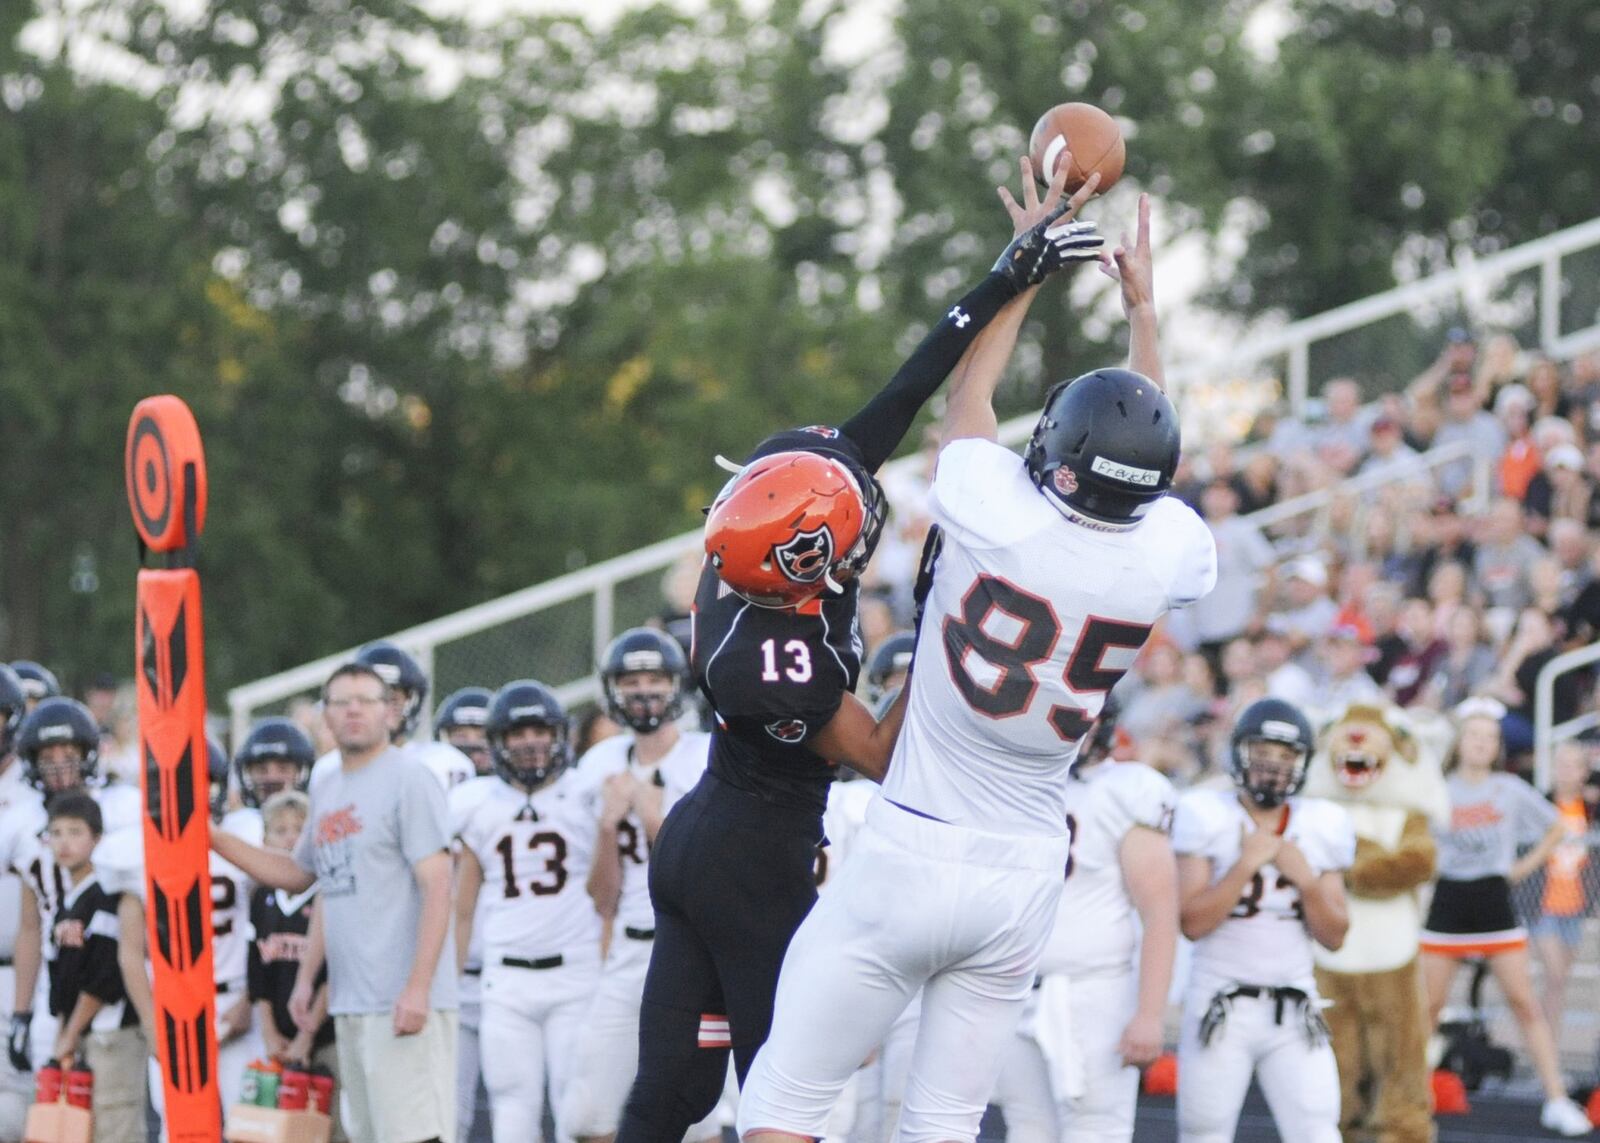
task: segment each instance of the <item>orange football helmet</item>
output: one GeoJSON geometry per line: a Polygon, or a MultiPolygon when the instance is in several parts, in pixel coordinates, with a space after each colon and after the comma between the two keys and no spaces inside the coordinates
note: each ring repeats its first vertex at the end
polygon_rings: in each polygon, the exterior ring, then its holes
{"type": "Polygon", "coordinates": [[[883,497],[874,481],[865,490],[847,465],[836,459],[806,451],[783,451],[753,460],[732,479],[709,512],[705,533],[705,550],[720,578],[738,595],[759,606],[777,608],[798,606],[829,589],[839,589],[839,579],[859,572],[871,555],[884,519],[883,497]]]}

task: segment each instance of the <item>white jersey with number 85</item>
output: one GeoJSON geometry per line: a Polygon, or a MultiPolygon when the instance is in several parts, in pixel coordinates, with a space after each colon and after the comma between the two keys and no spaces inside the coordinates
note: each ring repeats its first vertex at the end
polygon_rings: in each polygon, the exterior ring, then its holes
{"type": "Polygon", "coordinates": [[[1108,692],[1129,668],[1155,622],[1171,608],[1186,606],[1210,591],[1216,579],[1216,551],[1210,531],[1191,509],[1168,496],[1131,530],[1101,532],[1069,521],[1034,487],[1020,456],[988,440],[952,441],[940,454],[929,506],[945,537],[920,628],[908,710],[884,787],[885,797],[916,812],[969,828],[992,832],[1062,835],[1065,828],[1064,773],[1108,692]]]}

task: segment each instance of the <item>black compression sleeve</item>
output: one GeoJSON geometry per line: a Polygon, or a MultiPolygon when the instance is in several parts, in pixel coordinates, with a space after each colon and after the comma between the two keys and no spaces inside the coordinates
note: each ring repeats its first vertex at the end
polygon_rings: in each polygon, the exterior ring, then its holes
{"type": "Polygon", "coordinates": [[[1001,274],[991,273],[943,316],[884,387],[839,429],[859,446],[867,471],[875,473],[899,446],[924,404],[934,394],[975,338],[1005,303],[1016,296],[1013,286],[1001,274]]]}

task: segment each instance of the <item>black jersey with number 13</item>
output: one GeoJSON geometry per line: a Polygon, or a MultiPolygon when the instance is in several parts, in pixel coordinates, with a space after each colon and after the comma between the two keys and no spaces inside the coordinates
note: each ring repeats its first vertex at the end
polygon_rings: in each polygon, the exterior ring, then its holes
{"type": "MultiPolygon", "coordinates": [[[[827,592],[798,608],[776,609],[754,605],[730,590],[707,563],[702,569],[695,602],[691,661],[696,683],[706,695],[716,716],[708,767],[718,778],[770,801],[822,812],[836,768],[812,750],[812,739],[839,711],[845,692],[855,690],[863,656],[857,618],[858,584],[846,583],[842,592],[827,592]]],[[[814,429],[775,433],[756,448],[750,459],[777,451],[801,448],[838,459],[860,471],[860,456],[848,438],[819,441],[814,429]]]]}

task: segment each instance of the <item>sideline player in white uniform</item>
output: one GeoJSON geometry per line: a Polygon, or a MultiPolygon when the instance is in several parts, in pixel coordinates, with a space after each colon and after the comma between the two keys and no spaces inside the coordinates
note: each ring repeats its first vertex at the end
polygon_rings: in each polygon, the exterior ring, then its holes
{"type": "MultiPolygon", "coordinates": [[[[482,951],[482,911],[487,897],[481,897],[478,913],[458,981],[457,1113],[457,1139],[463,1143],[471,1138],[480,1105],[480,1046],[482,951]]],[[[440,704],[433,718],[433,736],[469,757],[478,778],[494,773],[484,726],[494,694],[485,687],[469,686],[455,691],[440,704]]],[[[458,799],[451,795],[452,824],[464,814],[473,795],[458,799]]],[[[469,783],[479,793],[492,787],[490,783],[469,783]]]]}
{"type": "Polygon", "coordinates": [[[220,827],[256,845],[263,845],[264,829],[260,809],[273,795],[288,789],[307,792],[315,757],[315,748],[306,732],[291,719],[273,716],[257,720],[236,750],[233,761],[233,772],[242,805],[228,811],[222,819],[220,827]]]}
{"type": "MultiPolygon", "coordinates": [[[[0,663],[0,821],[4,821],[5,813],[28,790],[23,777],[23,767],[13,750],[15,736],[26,710],[26,696],[20,680],[7,665],[0,663]]],[[[15,994],[13,960],[16,944],[21,888],[18,876],[6,866],[0,866],[0,1001],[10,1037],[17,1034],[26,1039],[27,1022],[23,1021],[19,1029],[12,1024],[12,1006],[15,994]]],[[[0,1141],[21,1139],[27,1106],[32,1102],[33,1082],[26,1068],[20,1069],[13,1063],[8,1051],[0,1061],[0,1141]]]]}
{"type": "Polygon", "coordinates": [[[1067,781],[1067,817],[1072,839],[1056,922],[1040,966],[1035,1011],[1023,1023],[993,1100],[1005,1110],[1008,1139],[1028,1137],[1022,1114],[1012,1114],[1011,1098],[1036,1109],[1040,1077],[1047,1114],[1034,1116],[1033,1138],[1066,1143],[1125,1143],[1133,1137],[1140,1067],[1156,1059],[1163,1047],[1163,1023],[1178,937],[1177,871],[1170,839],[1176,796],[1171,783],[1154,769],[1133,761],[1112,761],[1117,713],[1115,698],[1107,701],[1067,781]]]}
{"type": "MultiPolygon", "coordinates": [[[[1068,851],[1064,788],[1076,746],[1159,617],[1204,595],[1214,584],[1217,560],[1210,532],[1191,510],[1167,494],[1179,457],[1179,425],[1161,388],[1150,289],[1147,203],[1141,202],[1140,243],[1116,256],[1133,333],[1133,370],[1101,369],[1052,389],[1024,459],[997,444],[992,395],[1035,290],[1023,292],[983,331],[953,376],[929,508],[944,536],[922,617],[908,710],[880,796],[871,803],[855,856],[798,930],[782,967],[772,1030],[747,1079],[738,1117],[742,1137],[766,1142],[820,1134],[843,1083],[878,1043],[919,986],[925,989],[912,1069],[896,1137],[909,1143],[972,1140],[997,1078],[1054,920],[1068,851]]],[[[1068,203],[1060,202],[1061,177],[1040,206],[1024,159],[1025,209],[1007,200],[1019,229],[1076,210],[1095,190],[1095,177],[1068,203]]],[[[1056,234],[1090,233],[1062,222],[1056,234]]]]}
{"type": "MultiPolygon", "coordinates": [[[[249,945],[253,937],[249,913],[250,900],[256,883],[243,871],[213,851],[209,855],[214,980],[216,984],[217,1080],[224,1110],[240,1101],[244,1073],[249,1062],[265,1054],[265,1045],[247,994],[249,945]]],[[[228,823],[227,802],[231,765],[221,746],[207,739],[211,816],[217,828],[235,832],[228,823]]],[[[258,809],[253,815],[235,819],[235,825],[248,830],[261,822],[258,809]]],[[[239,835],[255,844],[261,836],[253,831],[239,835]]],[[[159,1076],[151,1090],[160,1091],[159,1076]]]]}
{"type": "Polygon", "coordinates": [[[65,791],[87,792],[101,805],[104,827],[101,844],[124,830],[140,831],[140,798],[137,788],[117,783],[97,784],[100,731],[86,707],[69,697],[43,699],[23,721],[16,735],[16,749],[29,789],[21,790],[0,819],[0,865],[18,874],[22,887],[17,919],[14,1002],[9,1051],[12,1063],[20,1068],[25,1060],[35,1069],[47,1059],[56,1037],[56,1020],[49,1015],[46,958],[53,958],[54,948],[42,936],[51,930],[67,884],[43,837],[47,825],[46,798],[65,791]]]}
{"type": "MultiPolygon", "coordinates": [[[[610,1140],[616,1134],[622,1108],[636,1072],[640,1005],[655,931],[655,917],[648,886],[649,853],[665,815],[700,779],[708,763],[709,735],[680,729],[675,720],[682,714],[689,672],[687,660],[677,642],[663,632],[644,627],[626,630],[611,641],[601,660],[600,677],[608,716],[631,731],[599,742],[578,763],[577,779],[595,839],[595,857],[587,888],[597,912],[613,924],[607,959],[580,1038],[578,1060],[566,1092],[562,1126],[580,1140],[610,1140]]],[[[721,1138],[715,1113],[689,1131],[689,1141],[721,1138]]]]}
{"type": "MultiPolygon", "coordinates": [[[[495,1143],[527,1143],[540,1138],[547,1079],[552,1109],[560,1109],[576,1055],[578,1034],[600,973],[600,920],[585,890],[594,848],[594,828],[571,772],[566,713],[552,692],[535,681],[507,683],[496,695],[486,724],[497,776],[475,779],[452,793],[452,806],[466,806],[455,825],[462,844],[457,901],[457,964],[464,964],[481,893],[487,897],[483,912],[484,968],[482,977],[480,1041],[484,1080],[489,1091],[495,1143]],[[486,791],[471,791],[479,783],[489,783],[486,791]]],[[[558,1123],[558,1137],[570,1137],[558,1123]]]]}
{"type": "Polygon", "coordinates": [[[1314,739],[1306,716],[1289,703],[1269,697],[1242,710],[1231,734],[1230,759],[1237,790],[1194,789],[1179,800],[1172,844],[1178,855],[1183,933],[1194,942],[1178,1055],[1178,1120],[1183,1143],[1231,1142],[1252,1074],[1258,1079],[1282,1138],[1299,1143],[1339,1143],[1340,1089],[1335,1062],[1314,981],[1312,943],[1337,950],[1348,928],[1342,873],[1354,861],[1355,833],[1347,811],[1331,802],[1294,796],[1304,782],[1314,739]]]}

